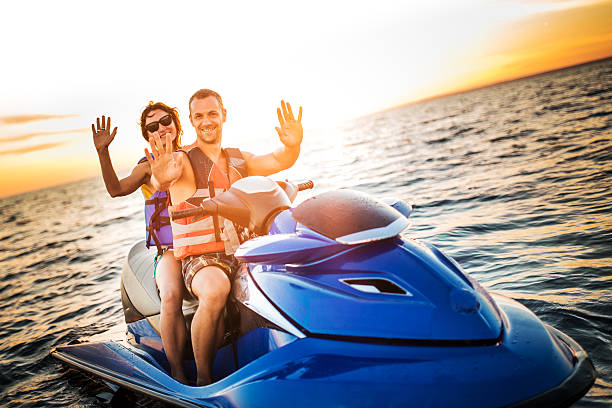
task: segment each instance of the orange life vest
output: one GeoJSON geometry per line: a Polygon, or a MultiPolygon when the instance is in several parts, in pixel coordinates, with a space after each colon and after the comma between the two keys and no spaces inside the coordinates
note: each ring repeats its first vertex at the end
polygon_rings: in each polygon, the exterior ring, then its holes
{"type": "MultiPolygon", "coordinates": [[[[197,147],[193,147],[187,154],[193,170],[196,184],[196,191],[191,197],[184,201],[169,207],[170,212],[198,207],[203,200],[227,190],[230,186],[231,182],[247,176],[247,170],[245,161],[239,149],[229,148],[222,150],[227,164],[227,177],[216,164],[197,147]]],[[[225,218],[208,216],[203,218],[197,219],[190,217],[171,221],[173,240],[174,254],[177,259],[181,259],[191,255],[197,255],[214,252],[225,252],[225,244],[223,238],[226,222],[225,218]]]]}

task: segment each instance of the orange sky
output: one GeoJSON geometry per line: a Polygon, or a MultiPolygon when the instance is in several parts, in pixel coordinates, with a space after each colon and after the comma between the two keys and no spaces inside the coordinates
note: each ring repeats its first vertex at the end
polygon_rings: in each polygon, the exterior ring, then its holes
{"type": "Polygon", "coordinates": [[[4,13],[7,21],[0,29],[1,38],[8,39],[3,55],[4,65],[0,81],[3,97],[0,103],[0,197],[99,175],[97,158],[91,142],[90,125],[98,115],[109,114],[121,129],[110,150],[116,168],[125,173],[142,155],[143,144],[137,124],[140,111],[149,100],[161,100],[179,108],[187,142],[194,136],[187,118],[187,100],[194,90],[204,87],[218,90],[224,97],[229,112],[224,134],[236,135],[237,144],[255,149],[274,145],[275,108],[281,97],[304,106],[304,130],[329,127],[357,116],[441,94],[445,94],[612,56],[612,1],[543,0],[488,0],[401,2],[386,0],[363,6],[346,1],[331,2],[316,0],[308,5],[277,1],[256,5],[246,1],[242,7],[196,2],[169,7],[167,3],[155,0],[143,5],[110,1],[105,8],[96,10],[79,1],[42,2],[35,13],[29,13],[26,5],[13,1],[4,13]],[[241,140],[242,135],[258,135],[241,140]]]}
{"type": "Polygon", "coordinates": [[[500,62],[489,70],[468,81],[469,85],[481,83],[490,83],[508,79],[512,79],[612,56],[612,2],[607,1],[583,6],[536,14],[521,20],[518,24],[510,23],[501,27],[489,52],[485,57],[500,62]]]}

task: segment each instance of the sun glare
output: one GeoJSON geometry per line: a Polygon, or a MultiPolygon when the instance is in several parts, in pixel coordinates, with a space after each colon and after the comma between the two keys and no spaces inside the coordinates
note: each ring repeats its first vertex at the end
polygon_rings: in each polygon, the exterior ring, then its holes
{"type": "Polygon", "coordinates": [[[609,56],[612,49],[612,1],[487,0],[408,2],[384,1],[366,4],[315,0],[305,7],[280,2],[242,4],[238,14],[233,6],[221,3],[181,3],[169,8],[162,2],[149,2],[150,10],[164,6],[163,24],[153,30],[146,11],[134,3],[110,2],[107,7],[92,11],[84,2],[64,2],[73,12],[70,17],[61,14],[51,22],[45,18],[54,11],[55,5],[41,3],[38,12],[29,16],[27,26],[17,17],[27,14],[23,4],[11,1],[4,13],[10,17],[0,28],[0,35],[9,39],[4,50],[6,61],[0,81],[4,97],[0,103],[0,197],[47,183],[51,185],[73,177],[97,174],[97,158],[86,130],[98,115],[111,115],[119,131],[110,151],[117,170],[128,171],[146,147],[137,124],[140,113],[149,100],[162,101],[178,108],[185,132],[184,143],[192,142],[195,137],[188,119],[187,98],[200,87],[219,90],[229,111],[223,140],[252,149],[275,148],[276,107],[282,98],[304,107],[305,128],[326,129],[355,117],[437,95],[455,92],[609,56]],[[43,179],[15,181],[13,175],[25,167],[41,167],[43,162],[52,168],[43,179]],[[91,26],[94,13],[97,21],[112,23],[113,29],[103,30],[91,26]],[[2,119],[25,117],[37,114],[24,123],[10,123],[2,119]]]}

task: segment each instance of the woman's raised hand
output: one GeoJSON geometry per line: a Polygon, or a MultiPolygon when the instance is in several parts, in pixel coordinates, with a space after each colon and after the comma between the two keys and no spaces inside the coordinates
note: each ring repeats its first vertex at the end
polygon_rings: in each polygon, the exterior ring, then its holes
{"type": "Polygon", "coordinates": [[[116,126],[112,132],[110,132],[111,126],[111,118],[109,117],[107,118],[103,115],[100,120],[99,116],[96,120],[96,124],[92,124],[92,131],[94,143],[95,147],[98,152],[108,147],[113,140],[117,132],[117,128],[116,126]]]}

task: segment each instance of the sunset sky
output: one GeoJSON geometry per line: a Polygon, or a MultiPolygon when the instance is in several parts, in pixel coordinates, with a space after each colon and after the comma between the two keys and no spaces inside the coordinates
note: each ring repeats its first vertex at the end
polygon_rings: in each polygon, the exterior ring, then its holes
{"type": "Polygon", "coordinates": [[[99,175],[99,166],[91,138],[91,124],[98,115],[109,114],[119,131],[110,151],[118,173],[125,174],[143,154],[144,143],[138,125],[140,113],[150,99],[178,107],[185,132],[184,141],[191,142],[195,136],[188,119],[188,98],[199,88],[212,88],[221,94],[228,112],[223,139],[236,145],[269,151],[277,145],[275,109],[281,98],[304,107],[304,125],[306,136],[311,129],[328,127],[356,117],[436,95],[454,92],[612,56],[612,0],[513,0],[345,1],[313,0],[299,3],[286,0],[257,2],[153,1],[106,1],[96,8],[84,1],[14,1],[4,4],[0,35],[2,39],[2,64],[0,79],[0,197],[99,175]]]}

